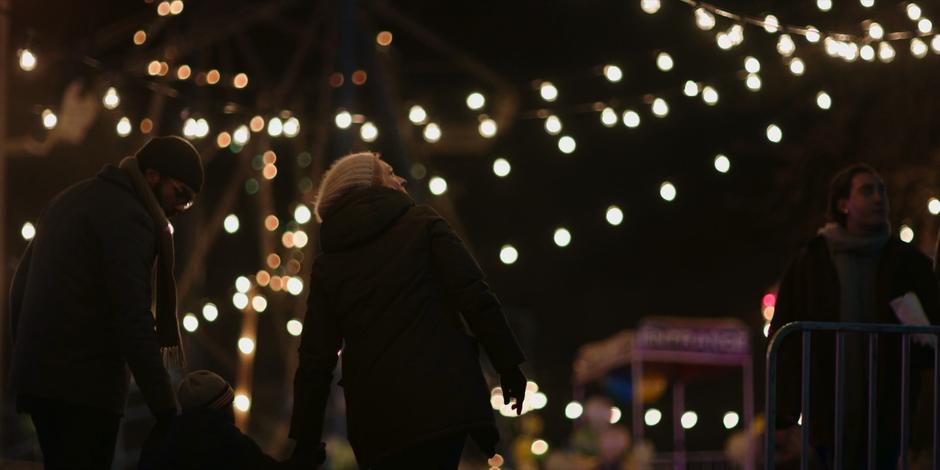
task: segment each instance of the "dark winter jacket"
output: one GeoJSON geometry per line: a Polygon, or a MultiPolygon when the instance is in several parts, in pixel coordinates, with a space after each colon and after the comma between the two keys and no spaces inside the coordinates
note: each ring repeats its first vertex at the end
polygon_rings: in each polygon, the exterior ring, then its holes
{"type": "Polygon", "coordinates": [[[384,187],[353,191],[340,199],[321,228],[322,255],[315,260],[309,285],[308,309],[300,349],[300,363],[296,374],[291,435],[301,445],[316,445],[321,439],[324,410],[339,352],[342,357],[342,380],[347,408],[348,436],[360,465],[367,468],[385,456],[433,438],[459,431],[469,431],[485,451],[492,452],[497,438],[488,390],[479,362],[478,344],[482,345],[496,369],[511,369],[525,360],[498,302],[485,281],[481,269],[449,225],[429,207],[416,205],[407,195],[384,187]]]}
{"type": "Polygon", "coordinates": [[[142,448],[138,470],[201,470],[205,469],[262,470],[285,468],[277,461],[263,452],[253,439],[241,432],[235,425],[232,413],[209,409],[187,410],[175,418],[164,436],[151,436],[142,448]]]}
{"type": "Polygon", "coordinates": [[[17,396],[33,395],[104,409],[123,415],[129,383],[128,366],[152,412],[158,416],[176,413],[175,396],[162,360],[151,311],[152,284],[151,275],[155,258],[155,224],[136,194],[129,177],[116,167],[108,165],[94,178],[77,183],[54,198],[39,220],[36,234],[18,267],[11,288],[11,330],[13,337],[11,380],[17,396]]]}
{"type": "MultiPolygon", "coordinates": [[[[770,331],[771,336],[785,324],[796,321],[838,322],[840,314],[840,282],[824,236],[814,237],[791,263],[782,279],[770,331]]],[[[885,245],[881,253],[876,278],[874,323],[895,324],[900,323],[888,302],[909,292],[917,295],[931,324],[937,324],[940,319],[940,301],[937,283],[933,276],[930,260],[913,247],[892,238],[885,245]]],[[[834,430],[834,379],[835,335],[831,333],[813,333],[812,342],[810,437],[814,445],[832,449],[834,430]]],[[[878,412],[879,444],[895,443],[900,427],[900,385],[901,363],[899,335],[880,335],[878,349],[878,412]]],[[[780,428],[795,425],[800,414],[801,366],[801,335],[791,333],[781,346],[778,369],[777,418],[776,426],[780,428]]],[[[862,390],[852,389],[847,382],[846,395],[855,394],[861,409],[847,409],[846,414],[859,424],[859,428],[847,429],[845,433],[864,433],[867,425],[867,391],[864,385],[867,375],[867,339],[850,334],[846,341],[859,341],[862,357],[846,357],[847,362],[854,362],[861,376],[862,390]]],[[[912,406],[918,390],[918,370],[927,351],[912,342],[911,402],[912,406]]],[[[857,443],[864,444],[864,434],[860,434],[857,443]]]]}

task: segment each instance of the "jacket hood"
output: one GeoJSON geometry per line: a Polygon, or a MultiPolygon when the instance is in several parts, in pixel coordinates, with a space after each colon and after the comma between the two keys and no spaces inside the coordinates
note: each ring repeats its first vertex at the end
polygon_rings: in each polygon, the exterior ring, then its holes
{"type": "Polygon", "coordinates": [[[115,165],[109,164],[105,166],[98,172],[97,177],[103,180],[118,186],[132,194],[136,197],[136,193],[129,176],[122,170],[115,165]]]}
{"type": "Polygon", "coordinates": [[[408,195],[392,189],[383,187],[371,187],[352,191],[335,202],[327,219],[321,224],[321,242],[324,252],[344,251],[360,245],[382,234],[410,208],[416,204],[408,195]]]}

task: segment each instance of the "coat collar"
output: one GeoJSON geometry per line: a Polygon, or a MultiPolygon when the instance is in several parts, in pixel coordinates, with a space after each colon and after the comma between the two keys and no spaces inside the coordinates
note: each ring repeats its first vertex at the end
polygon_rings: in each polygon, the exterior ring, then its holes
{"type": "Polygon", "coordinates": [[[337,201],[328,219],[321,224],[321,241],[324,252],[344,251],[360,245],[374,238],[384,232],[410,208],[416,204],[409,196],[396,190],[383,187],[373,187],[365,189],[355,190],[343,196],[337,201]]]}

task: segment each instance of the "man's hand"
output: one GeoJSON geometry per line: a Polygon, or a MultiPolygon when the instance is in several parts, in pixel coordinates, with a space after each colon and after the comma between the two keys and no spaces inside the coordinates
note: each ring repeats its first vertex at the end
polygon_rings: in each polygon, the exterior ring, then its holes
{"type": "Polygon", "coordinates": [[[509,404],[511,399],[515,399],[515,403],[512,408],[516,410],[517,415],[521,415],[527,386],[527,380],[518,366],[499,373],[501,387],[503,391],[504,400],[504,404],[509,404]]]}

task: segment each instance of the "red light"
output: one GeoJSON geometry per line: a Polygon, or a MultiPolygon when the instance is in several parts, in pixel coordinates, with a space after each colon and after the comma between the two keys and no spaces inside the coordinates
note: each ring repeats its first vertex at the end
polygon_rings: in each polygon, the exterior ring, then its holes
{"type": "Polygon", "coordinates": [[[776,294],[772,293],[768,293],[763,297],[762,301],[762,305],[765,307],[770,307],[775,306],[777,298],[776,294]]]}

